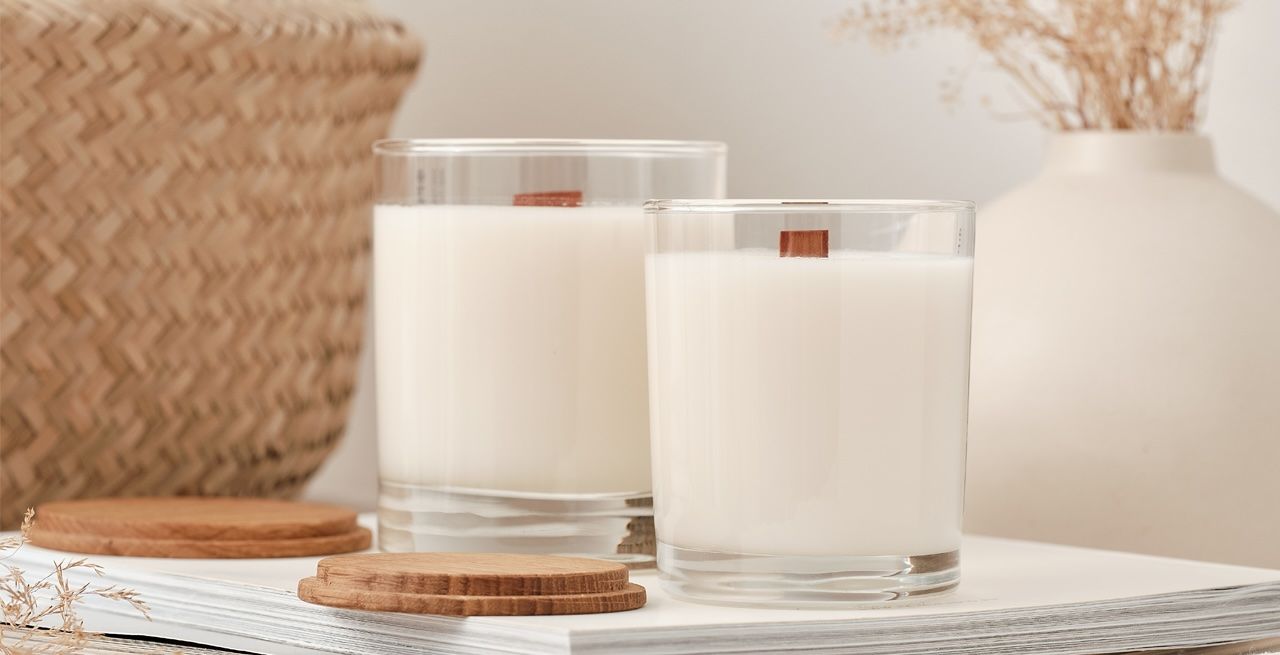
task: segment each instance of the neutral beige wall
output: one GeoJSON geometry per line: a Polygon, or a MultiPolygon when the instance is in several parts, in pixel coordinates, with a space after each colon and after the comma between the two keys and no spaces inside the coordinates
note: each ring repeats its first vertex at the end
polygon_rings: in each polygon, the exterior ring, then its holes
{"type": "MultiPolygon", "coordinates": [[[[958,197],[985,201],[1034,174],[1039,162],[1042,132],[1035,124],[996,119],[977,102],[981,94],[1007,99],[1003,78],[979,66],[971,72],[965,104],[949,110],[938,101],[938,84],[952,68],[970,66],[976,60],[972,48],[957,37],[930,36],[906,51],[884,55],[859,44],[837,41],[827,33],[832,20],[850,1],[646,0],[374,0],[374,4],[402,19],[427,42],[427,59],[392,129],[395,136],[533,136],[721,139],[729,143],[730,194],[739,196],[958,197]]],[[[1205,130],[1215,138],[1222,170],[1227,177],[1280,208],[1280,80],[1280,1],[1246,0],[1223,24],[1205,130]]],[[[366,366],[348,437],[311,487],[312,496],[370,508],[376,491],[370,367],[366,366]]]]}

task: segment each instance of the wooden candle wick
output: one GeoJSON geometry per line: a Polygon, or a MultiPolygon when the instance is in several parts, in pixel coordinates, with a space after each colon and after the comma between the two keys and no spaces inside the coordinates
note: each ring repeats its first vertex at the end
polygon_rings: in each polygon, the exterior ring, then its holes
{"type": "Polygon", "coordinates": [[[583,192],[579,190],[566,190],[562,191],[554,191],[523,193],[514,195],[513,206],[543,206],[566,207],[578,207],[582,206],[583,192]]]}
{"type": "Polygon", "coordinates": [[[829,237],[828,230],[785,230],[780,232],[779,239],[779,257],[814,257],[827,258],[829,254],[829,237]]]}

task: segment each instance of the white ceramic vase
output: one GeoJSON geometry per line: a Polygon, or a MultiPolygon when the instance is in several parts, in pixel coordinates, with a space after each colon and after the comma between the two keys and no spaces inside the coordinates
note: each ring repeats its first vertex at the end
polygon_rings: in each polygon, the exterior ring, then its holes
{"type": "Polygon", "coordinates": [[[1211,143],[1205,136],[1177,133],[1082,132],[1053,135],[1042,175],[978,211],[969,475],[966,528],[973,532],[1280,568],[1280,215],[1216,175],[1211,143]]]}

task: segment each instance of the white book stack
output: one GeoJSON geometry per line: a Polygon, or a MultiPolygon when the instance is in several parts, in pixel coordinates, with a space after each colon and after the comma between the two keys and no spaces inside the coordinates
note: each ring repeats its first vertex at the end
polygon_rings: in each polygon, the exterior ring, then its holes
{"type": "MultiPolygon", "coordinates": [[[[665,595],[653,573],[634,573],[632,579],[648,588],[648,606],[632,612],[575,616],[458,618],[340,610],[303,603],[295,596],[296,581],[313,573],[318,558],[259,560],[175,560],[93,556],[108,572],[99,582],[134,587],[151,606],[154,620],[148,623],[120,604],[91,601],[83,613],[89,630],[167,638],[259,653],[590,653],[698,653],[800,651],[807,653],[1020,653],[1085,654],[1188,647],[1280,637],[1280,571],[1231,566],[983,537],[967,537],[962,548],[963,580],[957,592],[939,598],[881,608],[850,610],[753,609],[685,603],[665,595]]],[[[27,545],[6,562],[38,576],[69,555],[27,545]]]]}

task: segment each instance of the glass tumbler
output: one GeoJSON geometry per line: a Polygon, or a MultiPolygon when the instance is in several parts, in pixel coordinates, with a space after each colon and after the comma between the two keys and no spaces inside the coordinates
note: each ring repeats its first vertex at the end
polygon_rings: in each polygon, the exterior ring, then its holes
{"type": "Polygon", "coordinates": [[[374,220],[374,306],[377,415],[380,468],[379,545],[385,551],[483,551],[582,554],[651,564],[655,546],[652,519],[645,350],[643,201],[673,194],[720,197],[725,189],[725,147],[722,143],[665,141],[431,139],[380,141],[374,145],[377,175],[374,220]]]}
{"type": "Polygon", "coordinates": [[[891,600],[950,589],[958,584],[965,457],[975,210],[970,202],[877,200],[769,201],[668,200],[647,202],[648,350],[655,510],[660,577],[672,593],[693,600],[739,604],[827,606],[891,600]]]}

